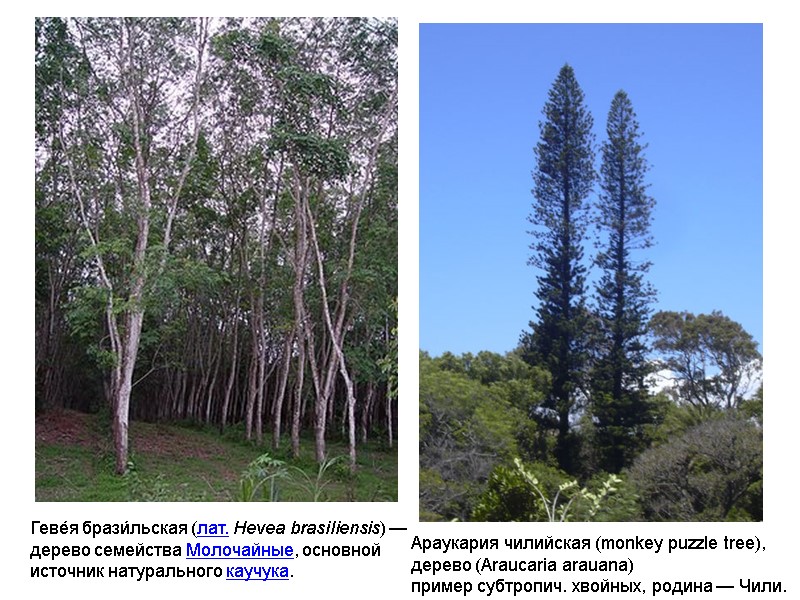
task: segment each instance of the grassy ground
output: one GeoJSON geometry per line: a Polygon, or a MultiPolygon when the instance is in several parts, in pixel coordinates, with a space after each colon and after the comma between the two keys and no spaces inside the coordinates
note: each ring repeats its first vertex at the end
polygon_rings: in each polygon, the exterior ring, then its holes
{"type": "MultiPolygon", "coordinates": [[[[221,437],[216,431],[184,426],[133,422],[130,431],[132,467],[127,475],[120,477],[113,474],[114,462],[109,424],[100,416],[61,410],[40,414],[36,420],[36,501],[235,501],[243,499],[242,476],[256,458],[268,451],[269,439],[259,448],[243,439],[241,432],[233,428],[221,437]]],[[[335,441],[329,442],[328,455],[334,459],[322,472],[313,458],[313,440],[303,440],[301,456],[296,460],[290,459],[287,447],[269,455],[281,463],[272,462],[262,469],[250,469],[252,484],[265,483],[255,489],[254,499],[264,499],[264,491],[281,501],[311,501],[315,499],[331,501],[395,501],[397,497],[397,453],[376,442],[358,448],[358,469],[351,476],[346,458],[347,446],[335,441]]]]}

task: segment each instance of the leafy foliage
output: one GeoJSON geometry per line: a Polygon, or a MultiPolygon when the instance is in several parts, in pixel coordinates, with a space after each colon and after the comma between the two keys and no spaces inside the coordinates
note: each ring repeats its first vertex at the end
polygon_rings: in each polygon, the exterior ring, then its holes
{"type": "Polygon", "coordinates": [[[339,456],[328,459],[319,464],[316,472],[313,476],[297,466],[290,465],[265,453],[261,455],[252,461],[242,475],[239,484],[239,500],[246,502],[260,500],[276,502],[281,500],[281,486],[290,485],[296,489],[300,489],[308,501],[318,502],[326,499],[325,491],[331,481],[326,473],[346,458],[339,456]]]}
{"type": "Polygon", "coordinates": [[[565,474],[552,467],[538,463],[531,464],[521,468],[515,461],[512,466],[499,465],[492,471],[485,490],[479,499],[472,515],[472,519],[478,521],[549,521],[550,504],[542,501],[542,495],[552,496],[560,498],[559,488],[568,478],[565,474]],[[535,487],[530,483],[533,478],[537,483],[535,487]]]}
{"type": "Polygon", "coordinates": [[[420,358],[420,468],[425,474],[420,489],[420,500],[422,509],[448,519],[455,518],[466,520],[471,512],[475,495],[496,464],[509,459],[516,454],[515,430],[521,415],[496,388],[485,386],[463,374],[440,369],[435,362],[423,354],[420,358]]]}
{"type": "Polygon", "coordinates": [[[676,384],[674,389],[679,401],[704,409],[719,407],[729,410],[738,408],[759,379],[761,371],[761,356],[751,335],[744,330],[741,325],[718,311],[697,315],[687,312],[662,311],[652,316],[650,328],[654,337],[654,347],[663,357],[660,366],[673,374],[676,384]]]}
{"type": "Polygon", "coordinates": [[[750,421],[728,415],[722,415],[690,428],[683,434],[646,451],[637,458],[630,470],[630,479],[640,491],[645,519],[657,521],[761,520],[760,502],[763,457],[761,428],[750,421]]]}
{"type": "MultiPolygon", "coordinates": [[[[118,472],[126,469],[128,419],[178,420],[226,427],[243,423],[246,437],[262,447],[265,425],[271,426],[275,448],[280,449],[282,432],[290,430],[299,455],[300,435],[313,426],[319,466],[326,465],[325,443],[349,433],[352,467],[356,466],[354,430],[358,422],[362,446],[376,436],[396,437],[397,217],[396,19],[256,18],[240,19],[58,18],[36,20],[36,406],[64,406],[83,395],[82,408],[108,406],[114,409],[118,472]]],[[[291,489],[316,485],[298,476],[291,489]]]]}
{"type": "Polygon", "coordinates": [[[279,485],[281,480],[288,477],[289,472],[285,462],[272,457],[268,454],[262,454],[250,463],[240,479],[239,500],[247,502],[260,498],[266,501],[278,501],[280,490],[279,485]]]}
{"type": "Polygon", "coordinates": [[[579,520],[585,521],[606,520],[627,520],[635,516],[637,510],[635,498],[621,477],[611,474],[602,479],[598,478],[588,486],[580,487],[577,480],[571,479],[564,473],[540,463],[526,464],[516,457],[512,467],[499,466],[493,471],[486,489],[476,507],[473,518],[480,521],[540,521],[559,522],[579,520]]]}

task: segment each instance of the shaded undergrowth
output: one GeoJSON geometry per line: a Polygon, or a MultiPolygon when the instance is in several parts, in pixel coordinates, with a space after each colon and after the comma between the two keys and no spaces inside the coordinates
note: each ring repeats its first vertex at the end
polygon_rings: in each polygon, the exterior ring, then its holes
{"type": "Polygon", "coordinates": [[[292,501],[395,501],[397,497],[397,452],[376,441],[359,447],[357,472],[351,474],[346,460],[336,458],[347,454],[347,445],[332,439],[328,446],[329,463],[323,471],[314,459],[312,439],[303,440],[300,457],[292,459],[287,442],[277,451],[270,450],[270,439],[266,437],[262,446],[245,440],[240,429],[232,428],[220,436],[215,429],[183,425],[170,425],[133,422],[130,429],[131,457],[129,472],[124,476],[114,475],[114,460],[107,423],[101,415],[88,415],[71,411],[60,411],[38,415],[36,423],[36,464],[35,499],[41,501],[236,501],[241,499],[292,501]],[[261,490],[244,499],[242,484],[253,471],[253,463],[266,454],[272,460],[285,466],[285,473],[270,486],[271,494],[264,495],[261,490]]]}

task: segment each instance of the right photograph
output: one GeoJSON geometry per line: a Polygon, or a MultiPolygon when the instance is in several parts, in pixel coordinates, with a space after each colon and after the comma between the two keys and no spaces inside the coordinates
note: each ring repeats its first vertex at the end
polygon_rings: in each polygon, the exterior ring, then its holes
{"type": "Polygon", "coordinates": [[[763,125],[763,30],[761,24],[420,24],[420,188],[419,517],[421,521],[763,521],[763,125]]]}

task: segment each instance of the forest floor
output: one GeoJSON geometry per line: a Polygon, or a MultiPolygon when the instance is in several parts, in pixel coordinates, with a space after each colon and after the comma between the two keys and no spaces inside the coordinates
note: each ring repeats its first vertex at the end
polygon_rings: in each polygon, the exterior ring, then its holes
{"type": "MultiPolygon", "coordinates": [[[[270,452],[270,440],[266,438],[261,448],[245,440],[242,429],[231,428],[222,435],[215,429],[192,426],[132,422],[130,429],[131,467],[127,475],[121,477],[114,474],[114,457],[108,418],[67,410],[55,410],[36,415],[36,471],[35,496],[37,501],[234,501],[242,499],[241,477],[252,461],[266,452],[284,463],[283,475],[276,480],[279,501],[309,501],[315,499],[334,501],[395,501],[397,497],[397,451],[377,442],[358,447],[358,467],[355,474],[350,474],[346,458],[339,459],[321,471],[313,457],[313,439],[303,440],[299,459],[290,459],[287,442],[277,453],[270,452]]],[[[330,441],[327,456],[336,457],[347,455],[347,444],[330,441]]]]}

